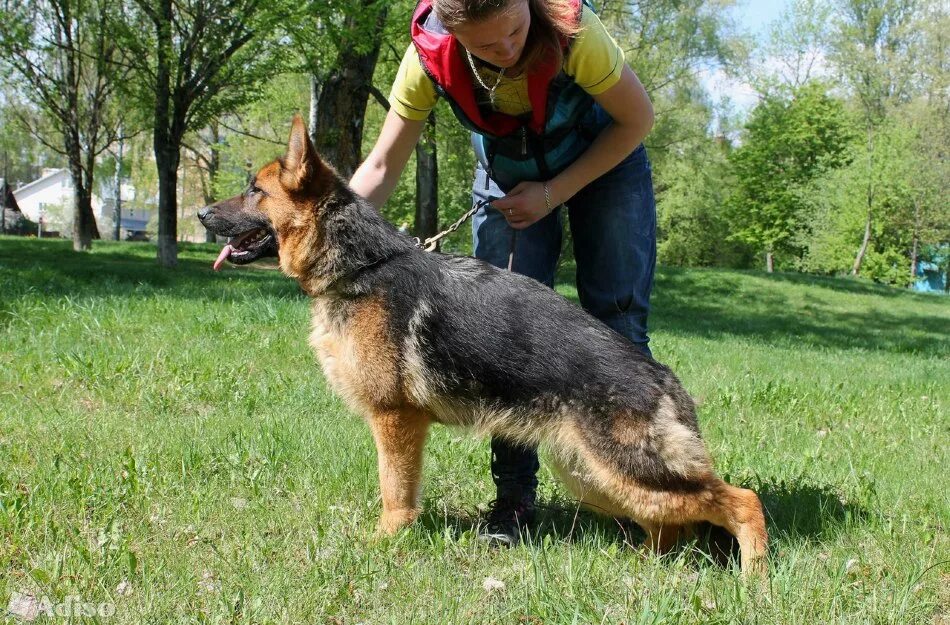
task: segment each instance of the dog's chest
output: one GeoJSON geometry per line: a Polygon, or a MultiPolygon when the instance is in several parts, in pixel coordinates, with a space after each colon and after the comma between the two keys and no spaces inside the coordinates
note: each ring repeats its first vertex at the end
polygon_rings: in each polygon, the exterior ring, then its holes
{"type": "Polygon", "coordinates": [[[381,301],[369,298],[343,304],[331,298],[316,298],[312,308],[312,328],[309,342],[315,351],[324,373],[333,390],[340,394],[353,408],[361,412],[374,411],[399,403],[403,395],[398,374],[398,349],[389,336],[387,312],[381,301]]]}

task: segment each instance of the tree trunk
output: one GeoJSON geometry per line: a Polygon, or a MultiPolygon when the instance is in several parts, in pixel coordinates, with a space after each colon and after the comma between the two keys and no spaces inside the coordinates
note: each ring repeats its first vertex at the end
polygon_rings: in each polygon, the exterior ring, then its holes
{"type": "Polygon", "coordinates": [[[867,161],[867,175],[868,175],[866,196],[867,210],[867,214],[864,237],[853,264],[851,272],[851,276],[858,276],[869,245],[872,229],[873,208],[874,196],[875,192],[874,185],[874,173],[873,169],[874,161],[874,154],[873,152],[875,144],[874,128],[870,118],[868,116],[866,132],[867,132],[866,147],[868,156],[867,161]]]}
{"type": "Polygon", "coordinates": [[[772,251],[766,251],[766,269],[768,273],[774,273],[774,255],[772,251]]]}
{"type": "MultiPolygon", "coordinates": [[[[220,157],[219,146],[222,142],[220,131],[218,125],[214,124],[212,129],[213,135],[213,145],[208,163],[209,193],[205,197],[206,204],[210,204],[214,202],[214,186],[220,165],[220,157]]],[[[206,237],[205,241],[209,243],[215,243],[217,239],[216,235],[206,228],[206,237]]]]}
{"type": "Polygon", "coordinates": [[[94,221],[94,216],[92,210],[90,196],[80,187],[75,185],[75,180],[73,197],[74,207],[73,230],[73,249],[76,251],[88,251],[92,249],[92,236],[89,221],[94,221]]]}
{"type": "MultiPolygon", "coordinates": [[[[69,171],[73,186],[73,227],[72,231],[73,247],[75,251],[91,251],[93,238],[98,238],[98,231],[91,205],[92,173],[92,166],[87,167],[88,174],[84,175],[83,160],[83,147],[80,135],[80,121],[77,114],[79,109],[76,73],[77,59],[69,54],[65,64],[65,76],[69,86],[65,94],[68,106],[69,129],[65,134],[65,150],[67,155],[69,171]]],[[[85,155],[89,158],[90,163],[94,164],[94,157],[90,153],[85,155]]],[[[58,34],[63,37],[67,34],[65,30],[58,34]]],[[[92,145],[89,150],[94,149],[92,145]]]]}
{"type": "Polygon", "coordinates": [[[73,247],[74,251],[88,251],[92,249],[92,240],[99,237],[95,218],[91,203],[91,181],[84,180],[81,166],[71,157],[69,166],[73,187],[73,226],[72,231],[73,247]]]}
{"type": "Polygon", "coordinates": [[[3,167],[2,171],[3,177],[3,182],[0,186],[0,235],[5,234],[6,230],[6,218],[7,198],[9,182],[8,169],[8,159],[6,149],[3,152],[3,167]]]}
{"type": "Polygon", "coordinates": [[[122,218],[121,211],[121,179],[123,151],[123,140],[120,129],[120,134],[117,152],[115,158],[115,167],[114,182],[115,194],[113,211],[114,227],[114,240],[119,241],[121,237],[121,222],[122,218]]]}
{"type": "Polygon", "coordinates": [[[858,276],[860,272],[862,264],[868,248],[871,237],[872,227],[872,213],[869,208],[867,216],[863,240],[855,259],[851,272],[851,276],[858,276]]]}
{"type": "Polygon", "coordinates": [[[180,162],[179,146],[166,130],[167,126],[156,124],[154,142],[154,148],[158,178],[159,201],[158,206],[158,262],[163,267],[170,268],[177,265],[177,211],[178,169],[180,162]]]}
{"type": "Polygon", "coordinates": [[[318,118],[319,104],[321,96],[322,84],[319,77],[315,74],[311,73],[310,78],[310,104],[308,120],[308,126],[312,143],[317,146],[317,139],[316,130],[319,122],[318,118]]]}
{"type": "MultiPolygon", "coordinates": [[[[195,149],[194,161],[199,173],[199,180],[204,206],[208,206],[216,202],[216,194],[215,185],[220,165],[220,148],[223,142],[223,138],[220,125],[216,121],[207,126],[210,133],[210,139],[207,144],[210,153],[206,156],[195,149]]],[[[205,243],[216,243],[217,237],[209,230],[205,229],[205,243]]]]}
{"type": "Polygon", "coordinates": [[[161,0],[160,5],[160,18],[156,21],[158,45],[156,71],[156,92],[153,128],[153,145],[159,182],[157,261],[162,267],[169,268],[177,266],[177,171],[180,157],[179,150],[181,134],[173,137],[172,121],[181,102],[171,103],[171,61],[169,57],[173,42],[172,32],[173,10],[171,0],[161,0]]]}
{"type": "Polygon", "coordinates": [[[170,146],[166,146],[161,149],[156,145],[156,162],[158,170],[159,186],[158,225],[158,261],[161,266],[168,268],[177,266],[177,185],[178,153],[170,146]]]}
{"type": "MultiPolygon", "coordinates": [[[[342,44],[332,70],[320,87],[316,113],[316,122],[311,129],[317,151],[345,178],[349,178],[361,162],[361,150],[364,116],[373,76],[379,53],[388,6],[384,4],[379,8],[372,38],[374,45],[370,50],[360,53],[355,46],[342,44]]],[[[356,16],[349,16],[346,22],[346,29],[353,33],[357,32],[356,16]]],[[[375,0],[363,0],[362,5],[369,7],[375,0]]]]}
{"type": "Polygon", "coordinates": [[[909,275],[911,286],[916,281],[918,266],[918,255],[919,239],[916,233],[913,238],[911,254],[910,277],[909,275]]]}
{"type": "Polygon", "coordinates": [[[434,236],[438,229],[438,179],[435,111],[432,111],[426,121],[426,128],[423,138],[416,146],[415,151],[417,160],[416,173],[416,198],[414,235],[422,240],[434,236]]]}
{"type": "Polygon", "coordinates": [[[921,220],[920,201],[915,199],[914,204],[914,224],[911,253],[910,276],[910,283],[912,287],[915,282],[917,277],[921,220]]]}

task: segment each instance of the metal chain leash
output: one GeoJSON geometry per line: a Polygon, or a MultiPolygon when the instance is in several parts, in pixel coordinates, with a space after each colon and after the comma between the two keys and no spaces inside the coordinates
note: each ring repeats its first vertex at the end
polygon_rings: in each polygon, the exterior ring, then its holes
{"type": "Polygon", "coordinates": [[[415,246],[421,248],[427,251],[433,251],[440,240],[450,234],[456,231],[483,206],[491,204],[489,200],[478,200],[472,207],[447,229],[423,241],[415,237],[415,246]]]}

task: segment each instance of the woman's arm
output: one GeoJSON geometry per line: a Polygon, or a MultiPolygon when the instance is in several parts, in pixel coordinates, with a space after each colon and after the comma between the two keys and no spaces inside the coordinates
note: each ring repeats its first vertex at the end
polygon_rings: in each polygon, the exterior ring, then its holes
{"type": "Polygon", "coordinates": [[[425,120],[418,121],[406,119],[391,109],[386,117],[378,138],[371,152],[353,175],[349,183],[351,188],[378,208],[383,206],[395,187],[424,128],[425,120]]]}
{"type": "MultiPolygon", "coordinates": [[[[618,82],[603,93],[591,96],[612,117],[612,121],[598,136],[591,145],[577,160],[548,182],[549,204],[553,207],[567,201],[585,186],[617,165],[639,145],[653,126],[654,116],[650,99],[635,73],[626,65],[618,82]]],[[[525,182],[518,185],[504,198],[492,202],[493,206],[503,212],[513,228],[526,228],[547,214],[544,192],[544,182],[525,182]]]]}
{"type": "Polygon", "coordinates": [[[573,163],[549,182],[552,204],[559,204],[565,202],[591,182],[616,166],[640,144],[653,127],[654,115],[652,104],[644,88],[633,70],[625,66],[619,82],[601,94],[592,96],[597,103],[601,105],[612,118],[612,123],[605,128],[586,151],[573,163]]]}

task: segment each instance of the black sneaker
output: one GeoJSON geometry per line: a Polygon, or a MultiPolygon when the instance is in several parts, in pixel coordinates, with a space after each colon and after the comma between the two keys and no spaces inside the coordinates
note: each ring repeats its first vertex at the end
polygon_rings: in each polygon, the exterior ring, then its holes
{"type": "Polygon", "coordinates": [[[523,498],[519,499],[497,499],[491,502],[489,511],[484,524],[479,528],[478,539],[493,546],[504,547],[513,547],[520,543],[522,530],[529,528],[534,523],[535,513],[535,506],[533,498],[523,498]]]}

